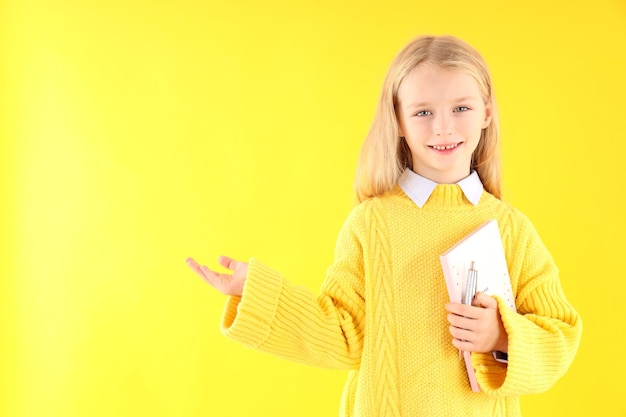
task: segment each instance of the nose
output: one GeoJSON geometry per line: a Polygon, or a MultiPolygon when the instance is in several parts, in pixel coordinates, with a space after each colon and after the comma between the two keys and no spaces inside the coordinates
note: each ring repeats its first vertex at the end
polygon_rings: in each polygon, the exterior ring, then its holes
{"type": "Polygon", "coordinates": [[[453,134],[453,124],[451,115],[450,115],[444,113],[440,113],[435,116],[434,125],[434,133],[438,136],[449,136],[453,134]]]}

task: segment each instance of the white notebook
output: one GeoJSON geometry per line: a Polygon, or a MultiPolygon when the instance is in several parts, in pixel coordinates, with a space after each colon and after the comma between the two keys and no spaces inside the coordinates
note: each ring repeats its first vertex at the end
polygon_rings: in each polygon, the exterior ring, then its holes
{"type": "MultiPolygon", "coordinates": [[[[473,263],[473,267],[477,272],[477,285],[476,290],[491,295],[496,295],[503,299],[512,310],[516,312],[515,299],[512,289],[501,237],[496,220],[491,220],[486,223],[471,233],[441,255],[440,259],[451,303],[461,303],[465,295],[468,271],[473,263]]],[[[463,352],[471,388],[475,392],[480,391],[470,359],[470,352],[463,352]]]]}

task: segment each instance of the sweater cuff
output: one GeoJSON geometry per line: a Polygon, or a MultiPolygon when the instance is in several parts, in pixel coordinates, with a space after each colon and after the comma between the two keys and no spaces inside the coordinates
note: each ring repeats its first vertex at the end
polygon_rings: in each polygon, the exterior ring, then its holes
{"type": "Polygon", "coordinates": [[[266,340],[270,332],[276,311],[278,301],[283,284],[283,276],[253,258],[249,262],[247,275],[242,296],[232,296],[228,298],[225,306],[221,323],[221,330],[224,335],[250,348],[256,348],[266,340]]]}
{"type": "Polygon", "coordinates": [[[533,339],[527,336],[532,333],[528,331],[528,327],[533,325],[526,320],[523,316],[512,310],[499,297],[495,297],[498,302],[498,307],[504,327],[508,335],[508,364],[499,362],[490,354],[476,354],[473,358],[473,363],[475,367],[479,384],[485,392],[495,396],[517,395],[528,390],[532,379],[529,374],[534,368],[534,350],[533,339]]]}
{"type": "MultiPolygon", "coordinates": [[[[498,361],[493,353],[474,353],[472,356],[472,362],[475,369],[478,383],[485,392],[494,395],[503,395],[502,389],[506,381],[511,382],[511,376],[508,362],[498,361]]],[[[510,323],[514,316],[519,316],[515,311],[511,310],[509,306],[498,296],[494,296],[498,304],[498,309],[504,326],[507,333],[509,350],[507,358],[511,359],[511,349],[514,344],[515,335],[511,330],[510,323]]]]}

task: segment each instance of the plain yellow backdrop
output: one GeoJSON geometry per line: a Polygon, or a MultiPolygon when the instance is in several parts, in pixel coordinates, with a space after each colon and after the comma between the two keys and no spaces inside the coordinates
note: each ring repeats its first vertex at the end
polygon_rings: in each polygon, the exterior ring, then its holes
{"type": "Polygon", "coordinates": [[[583,316],[584,328],[580,351],[570,371],[547,393],[522,398],[524,416],[626,416],[624,388],[626,341],[622,321],[626,283],[623,272],[625,223],[624,129],[626,6],[623,0],[574,1],[478,2],[224,0],[151,1],[3,0],[0,12],[1,193],[0,318],[0,415],[9,417],[126,416],[336,416],[345,373],[304,367],[243,348],[220,335],[219,322],[224,299],[189,271],[183,260],[190,255],[214,266],[220,253],[244,259],[255,256],[285,273],[292,281],[317,290],[331,261],[337,231],[353,205],[352,184],[357,153],[370,124],[385,71],[394,55],[413,37],[425,33],[457,35],[473,44],[486,57],[494,77],[502,122],[505,198],[530,216],[561,268],[564,291],[583,316]]]}

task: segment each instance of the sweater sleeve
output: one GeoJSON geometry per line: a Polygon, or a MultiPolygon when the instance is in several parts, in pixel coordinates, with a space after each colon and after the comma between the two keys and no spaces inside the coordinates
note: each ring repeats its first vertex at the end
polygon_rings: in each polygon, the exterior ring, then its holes
{"type": "Polygon", "coordinates": [[[472,359],[480,386],[489,395],[503,396],[529,394],[542,392],[548,389],[566,372],[573,360],[579,345],[582,329],[582,322],[578,314],[568,302],[561,288],[558,270],[551,256],[534,228],[526,218],[522,216],[522,220],[519,232],[509,235],[507,257],[510,261],[509,269],[513,284],[517,287],[516,302],[518,313],[511,311],[502,300],[498,300],[500,314],[509,339],[508,365],[495,361],[491,354],[473,353],[472,359]]]}
{"type": "Polygon", "coordinates": [[[283,275],[255,259],[250,260],[247,278],[242,296],[228,298],[221,323],[223,333],[228,337],[248,347],[286,359],[314,366],[337,369],[353,369],[359,366],[362,350],[365,310],[364,301],[362,249],[353,227],[353,221],[349,218],[340,233],[335,252],[335,262],[328,270],[320,295],[316,295],[306,288],[292,285],[283,275]]]}

